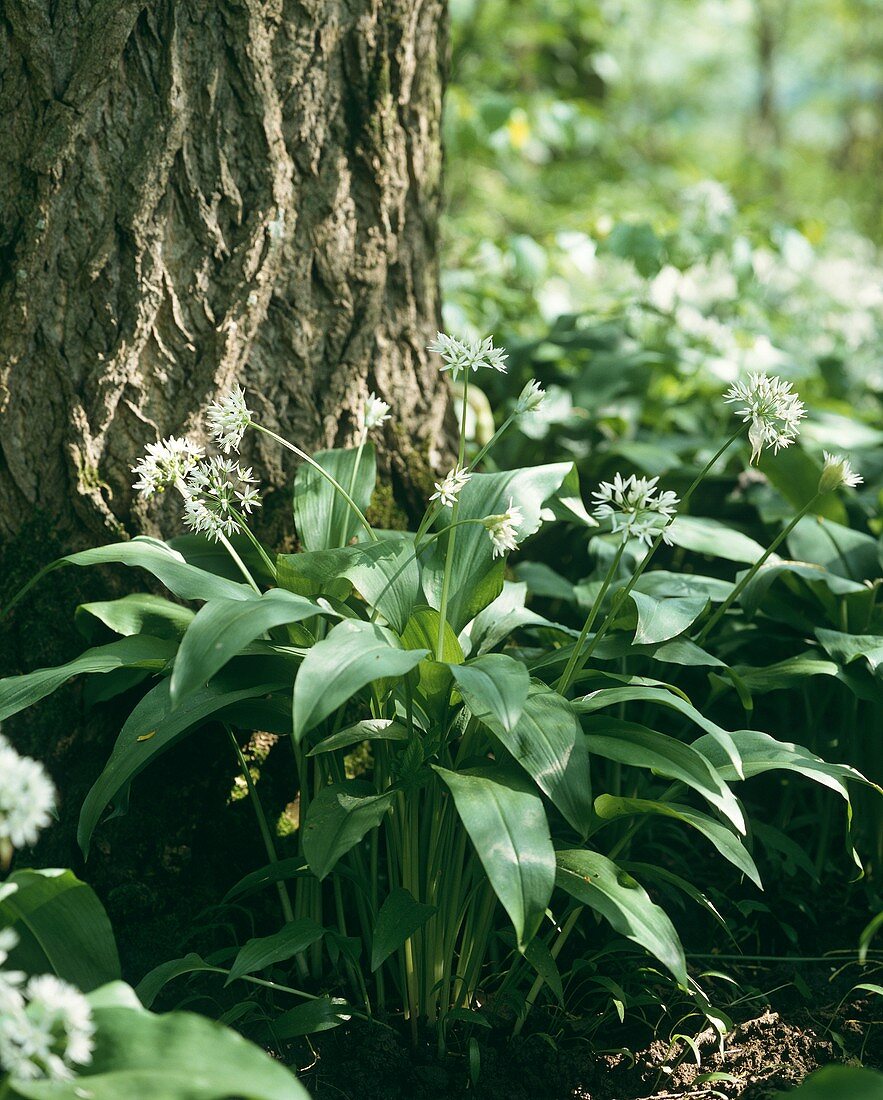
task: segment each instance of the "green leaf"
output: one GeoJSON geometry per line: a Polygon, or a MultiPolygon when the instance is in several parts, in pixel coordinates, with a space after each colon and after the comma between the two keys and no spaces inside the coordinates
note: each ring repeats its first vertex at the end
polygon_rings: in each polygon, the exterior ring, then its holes
{"type": "Polygon", "coordinates": [[[367,740],[383,740],[406,741],[410,736],[407,727],[398,721],[387,719],[367,719],[350,726],[326,738],[306,754],[312,756],[362,743],[367,740]]]}
{"type": "Polygon", "coordinates": [[[641,592],[633,590],[629,595],[637,609],[637,626],[634,638],[636,644],[644,645],[660,643],[674,638],[688,629],[703,613],[708,605],[707,598],[681,597],[659,599],[641,592]]]}
{"type": "Polygon", "coordinates": [[[258,1037],[264,1041],[276,1045],[283,1041],[300,1036],[330,1030],[351,1019],[347,1003],[343,999],[322,996],[310,1000],[274,1018],[263,1028],[258,1031],[258,1037]]]}
{"type": "Polygon", "coordinates": [[[787,539],[790,555],[797,560],[817,564],[829,571],[856,581],[873,580],[880,574],[880,564],[878,542],[871,536],[821,516],[805,516],[799,521],[787,539]]]}
{"type": "Polygon", "coordinates": [[[550,950],[542,939],[536,937],[527,945],[524,956],[537,973],[549,987],[560,1005],[564,1005],[564,997],[563,986],[559,970],[550,950]]]}
{"type": "Polygon", "coordinates": [[[165,985],[177,977],[196,972],[227,973],[224,969],[207,963],[203,958],[194,952],[181,958],[169,960],[159,965],[146,974],[137,986],[135,991],[139,1000],[145,1007],[150,1008],[165,985]]]}
{"type": "Polygon", "coordinates": [[[243,976],[257,972],[277,963],[283,962],[301,953],[324,936],[326,930],[310,918],[299,918],[288,923],[275,934],[249,940],[237,954],[225,983],[226,985],[243,976]]]}
{"type": "Polygon", "coordinates": [[[357,780],[349,780],[324,787],[309,804],[304,825],[303,852],[312,872],[321,880],[333,869],[339,858],[356,845],[369,830],[378,826],[393,803],[394,792],[390,791],[377,795],[370,784],[357,780]]]}
{"type": "Polygon", "coordinates": [[[604,794],[595,799],[595,810],[599,817],[608,821],[624,817],[650,814],[670,817],[689,825],[704,835],[721,855],[751,879],[761,890],[762,885],[756,865],[737,835],[715,818],[681,804],[633,798],[619,797],[604,794]]]}
{"type": "Polygon", "coordinates": [[[482,721],[492,721],[510,734],[519,722],[530,687],[530,678],[527,670],[522,663],[504,654],[488,654],[477,658],[465,664],[453,664],[449,666],[461,694],[472,713],[482,721]]]}
{"type": "Polygon", "coordinates": [[[776,1096],[788,1100],[883,1100],[883,1074],[875,1070],[861,1067],[840,1065],[828,1065],[811,1074],[795,1089],[777,1093],[776,1096]]]}
{"type": "MultiPolygon", "coordinates": [[[[459,495],[459,520],[480,519],[505,512],[511,499],[521,510],[524,518],[519,528],[519,542],[541,526],[543,504],[558,491],[572,468],[571,462],[491,474],[474,474],[459,495]]],[[[503,580],[503,559],[494,560],[492,543],[486,530],[481,525],[472,524],[457,528],[457,533],[448,607],[448,619],[457,633],[481,610],[500,594],[503,580]]],[[[427,601],[434,608],[439,609],[447,538],[441,535],[423,557],[423,586],[427,601]]],[[[451,521],[451,509],[443,509],[437,526],[443,530],[451,521]]]]}
{"type": "MultiPolygon", "coordinates": [[[[762,472],[776,489],[796,508],[801,508],[816,495],[822,468],[821,463],[809,456],[800,445],[780,450],[776,455],[764,450],[759,466],[762,472]]],[[[837,493],[827,493],[813,503],[811,512],[841,523],[845,522],[847,518],[845,506],[837,493]]]]}
{"type": "Polygon", "coordinates": [[[271,683],[232,687],[218,681],[194,692],[176,708],[172,707],[169,692],[169,680],[164,680],[139,701],[122,728],[108,762],[88,793],[81,809],[77,838],[82,851],[87,856],[92,835],[104,810],[150,762],[176,742],[185,732],[200,725],[209,717],[228,705],[247,699],[259,698],[285,685],[271,683]]]}
{"type": "Polygon", "coordinates": [[[551,688],[534,681],[517,726],[510,731],[497,721],[485,719],[489,727],[511,755],[531,776],[565,818],[579,834],[586,837],[592,821],[592,800],[589,756],[579,722],[570,703],[551,688]]]}
{"type": "Polygon", "coordinates": [[[527,592],[527,584],[505,581],[501,593],[490,605],[480,612],[464,631],[463,636],[468,638],[471,655],[478,656],[491,651],[518,628],[542,627],[576,637],[577,630],[551,621],[524,606],[527,592]]]}
{"type": "Polygon", "coordinates": [[[678,573],[654,569],[641,575],[635,586],[636,590],[658,598],[704,597],[711,602],[721,602],[729,596],[734,586],[732,582],[691,573],[678,573]]]}
{"type": "Polygon", "coordinates": [[[141,1008],[97,1001],[93,1012],[96,1029],[96,1046],[91,1063],[79,1071],[75,1079],[68,1081],[13,1081],[14,1092],[27,1100],[115,1100],[130,1098],[141,1100],[227,1100],[231,1095],[247,1100],[308,1100],[308,1094],[287,1068],[233,1031],[202,1016],[184,1012],[155,1015],[141,1008]]]}
{"type": "MultiPolygon", "coordinates": [[[[300,540],[306,551],[322,550],[344,546],[356,535],[364,533],[360,521],[328,480],[306,462],[298,468],[295,479],[294,498],[294,519],[300,540]]],[[[376,466],[373,445],[365,444],[354,480],[358,453],[356,449],[338,449],[319,451],[313,455],[314,461],[329,473],[346,490],[363,513],[369,507],[376,479],[376,466]]]]}
{"type": "Polygon", "coordinates": [[[412,537],[398,537],[371,542],[354,548],[353,559],[344,572],[371,608],[376,608],[395,631],[403,631],[418,600],[420,589],[420,574],[412,537]]]}
{"type": "Polygon", "coordinates": [[[879,636],[849,634],[817,627],[815,634],[823,649],[835,660],[845,665],[859,659],[865,659],[872,673],[877,677],[883,677],[883,637],[879,636]]]}
{"type": "Polygon", "coordinates": [[[123,636],[143,634],[158,638],[179,639],[195,615],[193,611],[162,597],[137,592],[115,600],[82,604],[76,610],[75,617],[77,625],[89,641],[93,640],[98,632],[94,627],[95,620],[102,623],[111,630],[123,636]]]}
{"type": "Polygon", "coordinates": [[[187,695],[203,685],[246,646],[272,628],[301,621],[321,613],[321,609],[312,602],[282,589],[273,589],[249,599],[213,599],[204,604],[187,629],[175,659],[170,688],[172,702],[175,706],[187,695]]]}
{"type": "Polygon", "coordinates": [[[345,620],[334,627],[325,639],[312,647],[305,657],[295,679],[293,699],[293,736],[298,740],[369,683],[387,677],[401,677],[415,667],[427,654],[427,649],[403,650],[397,637],[390,631],[377,625],[359,620],[345,620]]]}
{"type": "Polygon", "coordinates": [[[138,636],[118,640],[89,650],[66,664],[0,680],[0,721],[24,709],[53,692],[73,676],[88,673],[106,673],[123,668],[138,668],[159,671],[163,669],[175,652],[176,644],[171,640],[138,636]]]}
{"type": "Polygon", "coordinates": [[[761,568],[744,587],[738,598],[739,604],[749,616],[756,614],[762,607],[773,585],[789,578],[795,578],[805,583],[812,589],[825,589],[835,596],[840,596],[865,590],[863,585],[826,571],[823,567],[806,563],[781,561],[770,561],[761,568]]]}
{"type": "Polygon", "coordinates": [[[19,935],[19,943],[10,954],[9,969],[21,969],[29,973],[52,972],[86,992],[120,977],[120,966],[115,940],[107,914],[94,891],[67,869],[23,869],[13,872],[0,886],[0,926],[11,925],[19,935]]]}
{"type": "Polygon", "coordinates": [[[672,544],[706,556],[744,563],[752,564],[764,554],[765,548],[753,539],[717,520],[691,516],[678,516],[666,530],[672,544]]]}
{"type": "Polygon", "coordinates": [[[455,772],[433,765],[434,769],[451,791],[457,811],[471,839],[495,893],[512,921],[520,951],[524,950],[538,930],[552,893],[555,874],[555,855],[542,802],[530,783],[521,774],[494,767],[455,772]]]}
{"type": "Polygon", "coordinates": [[[380,908],[374,930],[371,959],[371,972],[375,972],[383,963],[435,914],[437,910],[435,906],[417,902],[408,890],[396,887],[387,897],[380,908]]]}
{"type": "MultiPolygon", "coordinates": [[[[684,744],[674,738],[638,724],[600,716],[592,724],[586,740],[590,752],[627,765],[649,769],[668,778],[680,781],[695,790],[730,820],[739,833],[744,835],[746,830],[744,815],[735,797],[723,780],[721,762],[727,764],[727,774],[736,777],[737,773],[717,740],[710,735],[701,738],[692,746],[684,744]],[[715,747],[714,757],[707,754],[709,744],[715,747]]],[[[742,743],[735,732],[732,736],[740,752],[742,743]]]]}
{"type": "Polygon", "coordinates": [[[668,968],[682,986],[689,986],[683,947],[671,922],[663,910],[651,900],[642,886],[629,874],[602,854],[586,850],[558,851],[556,884],[581,903],[589,906],[606,919],[616,931],[646,949],[668,968]]]}

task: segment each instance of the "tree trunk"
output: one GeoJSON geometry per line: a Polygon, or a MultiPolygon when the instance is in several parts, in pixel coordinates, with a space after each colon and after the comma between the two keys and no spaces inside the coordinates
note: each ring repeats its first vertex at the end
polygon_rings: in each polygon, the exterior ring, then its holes
{"type": "MultiPolygon", "coordinates": [[[[171,434],[202,437],[205,405],[239,380],[263,423],[309,448],[347,439],[361,398],[374,388],[394,409],[380,441],[382,466],[394,490],[377,522],[386,525],[424,499],[447,411],[447,388],[425,352],[439,317],[436,238],[440,195],[440,116],[446,41],[443,0],[5,0],[0,6],[0,415],[0,585],[7,595],[46,562],[67,551],[137,533],[178,534],[181,526],[172,500],[147,505],[133,494],[130,468],[147,443],[171,434]]],[[[194,916],[260,859],[250,807],[225,807],[236,762],[221,730],[208,730],[173,750],[134,785],[130,815],[101,828],[88,869],[116,924],[128,973],[135,976],[176,951],[194,916]]],[[[11,730],[19,747],[46,761],[61,791],[61,826],[45,836],[38,862],[79,867],[73,836],[82,797],[104,764],[125,713],[126,700],[103,705],[83,718],[79,688],[71,685],[17,719],[11,730]]],[[[76,602],[108,597],[107,582],[90,570],[53,573],[0,627],[0,675],[61,662],[84,647],[71,622],[76,602]]],[[[276,446],[251,435],[245,451],[264,483],[274,527],[290,526],[291,465],[276,446]]],[[[281,803],[294,795],[286,771],[281,803]]]]}
{"type": "MultiPolygon", "coordinates": [[[[445,48],[442,0],[6,0],[0,20],[0,294],[0,538],[14,537],[36,511],[71,545],[150,530],[157,520],[132,493],[130,467],[145,443],[170,434],[202,434],[201,411],[221,391],[240,380],[263,421],[308,446],[330,444],[350,428],[359,401],[372,387],[393,406],[396,418],[385,439],[397,500],[407,506],[415,481],[424,484],[446,408],[446,392],[424,349],[439,320],[436,235],[440,187],[440,118],[445,48]]],[[[250,456],[271,488],[291,483],[278,450],[261,441],[250,456]]]]}

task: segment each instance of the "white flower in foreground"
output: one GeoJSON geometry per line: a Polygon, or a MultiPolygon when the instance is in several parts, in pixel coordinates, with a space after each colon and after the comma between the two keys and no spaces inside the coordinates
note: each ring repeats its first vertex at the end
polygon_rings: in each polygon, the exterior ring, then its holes
{"type": "Polygon", "coordinates": [[[508,550],[514,550],[518,548],[519,528],[524,523],[524,518],[520,508],[514,505],[511,497],[507,509],[504,513],[487,517],[482,521],[489,534],[493,547],[493,558],[501,556],[508,550]]]}
{"type": "Polygon", "coordinates": [[[596,502],[593,515],[600,521],[610,518],[613,532],[622,532],[623,539],[636,538],[649,546],[660,533],[666,543],[671,543],[667,530],[680,499],[671,491],[658,491],[657,486],[658,478],[637,478],[634,474],[624,479],[618,472],[612,482],[602,482],[593,496],[596,502]]]}
{"type": "Polygon", "coordinates": [[[12,928],[4,928],[0,930],[0,967],[5,963],[10,953],[18,944],[18,936],[12,928]]]}
{"type": "Polygon", "coordinates": [[[246,404],[244,391],[239,384],[235,384],[232,390],[221,400],[210,405],[206,414],[206,421],[210,432],[218,447],[228,454],[232,450],[238,450],[245,432],[251,421],[251,413],[246,404]]]}
{"type": "Polygon", "coordinates": [[[240,531],[242,517],[261,505],[259,493],[254,487],[256,480],[250,468],[243,468],[235,461],[216,456],[198,466],[185,481],[186,496],[183,516],[185,524],[195,532],[205,534],[216,541],[223,535],[228,537],[240,531]]]}
{"type": "MultiPolygon", "coordinates": [[[[16,983],[5,991],[10,1011],[4,1013],[0,1004],[0,1063],[15,1077],[26,1081],[45,1077],[64,1081],[73,1077],[72,1066],[87,1064],[91,1061],[95,1028],[89,1003],[76,988],[52,975],[40,975],[30,979],[22,994],[16,983]]],[[[4,999],[2,979],[6,976],[0,973],[0,1002],[4,999]]]]}
{"type": "Polygon", "coordinates": [[[531,379],[524,387],[516,403],[514,412],[516,416],[536,411],[541,408],[547,396],[537,379],[531,379]]]}
{"type": "Polygon", "coordinates": [[[55,804],[55,788],[41,764],[31,758],[20,756],[4,738],[0,735],[0,844],[5,841],[17,848],[34,844],[41,830],[49,824],[55,804]]]}
{"type": "Polygon", "coordinates": [[[456,467],[445,477],[443,481],[434,483],[436,491],[430,497],[430,501],[438,499],[444,507],[452,507],[462,489],[472,476],[470,472],[464,468],[456,467]]]}
{"type": "Polygon", "coordinates": [[[800,422],[806,414],[806,409],[789,382],[757,372],[752,372],[747,382],[735,382],[723,397],[727,403],[739,403],[743,406],[735,410],[745,423],[750,422],[748,436],[752,446],[751,462],[756,464],[764,446],[772,447],[775,453],[793,443],[797,438],[800,422]]]}
{"type": "Polygon", "coordinates": [[[480,341],[464,341],[443,333],[438,332],[435,340],[428,346],[428,350],[439,353],[445,363],[441,371],[451,370],[455,373],[468,370],[477,371],[482,368],[490,368],[502,373],[507,373],[506,361],[507,355],[505,351],[494,346],[490,337],[480,341]]]}
{"type": "Polygon", "coordinates": [[[186,477],[202,457],[204,452],[201,446],[183,437],[170,437],[157,443],[147,444],[146,453],[131,470],[138,476],[132,487],[147,498],[175,484],[186,477]]]}
{"type": "Polygon", "coordinates": [[[390,418],[390,405],[381,399],[372,391],[368,396],[362,409],[361,418],[364,431],[369,431],[380,426],[390,418]]]}
{"type": "Polygon", "coordinates": [[[853,470],[849,459],[843,456],[835,455],[824,451],[824,464],[818,487],[818,493],[826,493],[837,489],[843,486],[854,487],[863,482],[863,477],[853,470]]]}

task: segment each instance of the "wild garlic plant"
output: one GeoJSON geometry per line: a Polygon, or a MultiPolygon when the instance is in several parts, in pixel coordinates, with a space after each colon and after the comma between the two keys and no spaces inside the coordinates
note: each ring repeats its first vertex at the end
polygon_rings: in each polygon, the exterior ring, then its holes
{"type": "MultiPolygon", "coordinates": [[[[761,881],[746,841],[748,822],[733,784],[771,768],[798,772],[842,793],[860,774],[755,730],[725,730],[695,708],[683,692],[660,677],[610,676],[595,664],[617,653],[651,659],[666,637],[621,645],[607,636],[660,545],[669,542],[696,488],[727,449],[748,435],[753,454],[793,444],[804,408],[786,383],[755,375],[725,398],[739,401],[742,422],[679,499],[657,479],[618,475],[594,491],[594,516],[585,509],[572,462],[486,473],[482,462],[511,425],[541,408],[543,388],[529,381],[489,443],[470,452],[465,413],[471,376],[506,371],[506,354],[489,339],[471,342],[440,333],[431,348],[464,390],[456,463],[435,485],[416,532],[377,532],[368,519],[377,472],[369,434],[393,413],[372,393],[360,412],[357,447],[308,454],[258,421],[239,386],[208,411],[207,425],[224,458],[206,456],[199,443],[174,438],[152,446],[136,468],[136,489],[148,495],[173,486],[181,495],[185,523],[225,546],[245,583],[196,564],[164,542],[145,537],[68,556],[52,567],[116,562],[149,570],[176,600],[132,596],[81,609],[123,636],[60,668],[0,681],[0,717],[21,710],[79,671],[93,675],[136,667],[156,679],[126,719],[111,757],[82,806],[78,838],[85,854],[109,804],[117,808],[133,779],[174,742],[209,721],[223,727],[255,806],[265,865],[229,892],[230,900],[273,887],[279,895],[280,927],[246,944],[224,971],[193,955],[167,964],[142,983],[154,995],[167,979],[198,970],[256,983],[295,1002],[272,1026],[276,1040],[357,1017],[404,1017],[416,1042],[421,1025],[433,1026],[441,1049],[451,1024],[485,1010],[520,1031],[543,988],[560,999],[563,985],[556,961],[575,927],[597,937],[587,909],[656,958],[704,1012],[710,1006],[687,968],[684,949],[669,916],[619,858],[640,823],[656,814],[702,835],[742,876],[761,881]],[[609,565],[579,631],[526,609],[524,587],[507,579],[508,556],[544,525],[563,522],[613,546],[609,565]],[[253,476],[237,457],[247,431],[261,432],[300,457],[292,501],[301,552],[273,555],[248,528],[258,502],[253,476]],[[294,854],[284,857],[242,753],[242,737],[254,729],[286,738],[298,811],[294,854]],[[626,796],[617,780],[597,788],[608,764],[639,776],[626,796]],[[677,734],[656,718],[673,710],[684,724],[677,734]],[[621,716],[633,704],[650,717],[639,723],[621,716]]],[[[853,477],[845,460],[829,460],[825,492],[853,477]]]]}

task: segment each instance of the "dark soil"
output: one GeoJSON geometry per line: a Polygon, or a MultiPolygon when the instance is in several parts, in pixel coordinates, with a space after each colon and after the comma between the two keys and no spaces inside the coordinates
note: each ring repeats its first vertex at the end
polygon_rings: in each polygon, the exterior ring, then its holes
{"type": "MultiPolygon", "coordinates": [[[[438,1100],[671,1100],[720,1096],[745,1100],[768,1100],[790,1090],[813,1070],[834,1062],[848,1062],[883,1068],[883,998],[867,992],[847,993],[853,984],[864,979],[854,970],[830,986],[823,968],[814,974],[803,974],[804,990],[827,985],[826,997],[811,1003],[789,986],[739,1022],[725,1039],[722,1052],[712,1029],[695,1037],[701,1065],[687,1043],[654,1041],[642,1049],[607,1052],[593,1049],[587,1042],[562,1036],[555,1047],[538,1035],[516,1042],[482,1043],[478,1082],[471,1084],[465,1050],[439,1062],[429,1048],[414,1053],[396,1034],[381,1028],[332,1031],[313,1044],[313,1052],[300,1063],[300,1076],[316,1100],[412,1100],[423,1095],[438,1100]]],[[[611,1031],[605,1030],[605,1041],[617,1042],[611,1031]]],[[[763,975],[775,984],[776,974],[763,975]]]]}

